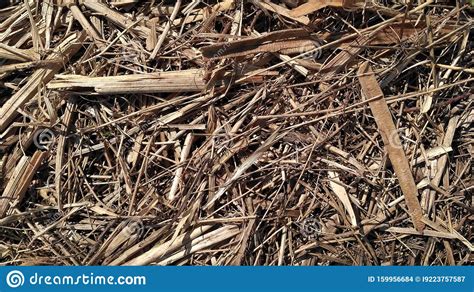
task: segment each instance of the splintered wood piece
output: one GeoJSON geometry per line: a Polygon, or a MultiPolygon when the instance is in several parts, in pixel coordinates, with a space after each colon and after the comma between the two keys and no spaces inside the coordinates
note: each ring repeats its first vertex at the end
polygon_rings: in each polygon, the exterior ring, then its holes
{"type": "MultiPolygon", "coordinates": [[[[371,45],[380,45],[397,44],[405,41],[409,41],[411,43],[416,43],[421,37],[421,39],[425,38],[428,32],[427,29],[428,27],[426,23],[422,22],[408,21],[404,21],[391,24],[375,32],[370,42],[371,45]]],[[[439,35],[446,35],[451,32],[457,28],[457,26],[451,25],[445,25],[439,29],[439,35]]]]}
{"type": "Polygon", "coordinates": [[[104,3],[89,1],[84,1],[83,5],[95,12],[100,14],[115,24],[125,29],[129,29],[139,35],[141,38],[146,39],[148,38],[151,32],[150,28],[142,25],[136,25],[135,21],[128,18],[117,11],[109,7],[104,3]]]}
{"type": "Polygon", "coordinates": [[[23,156],[18,162],[18,163],[14,169],[12,174],[7,184],[0,200],[0,218],[4,218],[10,208],[11,204],[16,202],[19,198],[15,196],[17,194],[16,190],[18,185],[20,184],[21,178],[25,171],[30,159],[28,156],[23,156]]]}
{"type": "MultiPolygon", "coordinates": [[[[5,130],[17,115],[17,110],[36,95],[41,86],[48,83],[62,67],[62,63],[52,63],[50,67],[36,70],[30,77],[28,81],[20,90],[10,97],[10,99],[0,108],[0,131],[5,130]]],[[[75,33],[66,38],[63,42],[59,44],[51,54],[47,58],[48,61],[61,59],[65,64],[81,47],[86,35],[83,31],[79,33],[75,33]]]]}
{"type": "Polygon", "coordinates": [[[301,48],[299,47],[309,45],[314,48],[314,44],[310,39],[310,34],[307,30],[301,29],[287,29],[289,30],[276,31],[255,37],[251,37],[239,40],[215,44],[201,48],[202,55],[207,58],[212,59],[216,59],[242,56],[264,52],[276,52],[288,49],[301,48]]]}
{"type": "Polygon", "coordinates": [[[446,230],[447,228],[447,223],[438,217],[435,218],[435,222],[426,217],[423,217],[423,221],[425,224],[439,232],[443,232],[448,233],[454,236],[455,237],[467,247],[472,252],[474,252],[474,245],[467,239],[454,229],[450,230],[446,230]]]}
{"type": "Polygon", "coordinates": [[[31,158],[27,156],[23,156],[20,160],[15,168],[12,176],[7,184],[0,200],[0,219],[5,217],[12,206],[16,206],[23,198],[27,190],[31,186],[31,182],[35,173],[41,165],[44,159],[48,156],[47,152],[40,151],[36,151],[31,158]]]}
{"type": "Polygon", "coordinates": [[[425,155],[421,155],[421,156],[413,160],[411,163],[412,166],[425,162],[425,156],[426,154],[426,159],[429,160],[442,155],[450,152],[453,151],[452,147],[448,146],[438,146],[427,150],[426,151],[425,155]]]}
{"type": "Polygon", "coordinates": [[[72,5],[68,8],[71,10],[72,14],[74,17],[81,25],[97,46],[101,50],[105,48],[105,44],[102,39],[98,32],[96,30],[89,22],[80,9],[77,5],[72,5]]]}
{"type": "Polygon", "coordinates": [[[301,17],[312,13],[325,7],[342,7],[346,8],[350,7],[354,4],[354,0],[309,0],[309,1],[291,10],[289,14],[293,17],[301,17]]]}
{"type": "MultiPolygon", "coordinates": [[[[224,0],[220,1],[209,9],[209,7],[205,7],[194,12],[189,11],[189,15],[175,20],[173,22],[174,25],[181,25],[200,21],[205,20],[207,16],[216,13],[221,12],[225,12],[235,7],[235,0],[224,0]]],[[[153,8],[153,12],[159,15],[166,14],[171,15],[175,7],[165,6],[158,8],[153,8]]],[[[188,14],[188,12],[183,12],[184,14],[188,14]]]]}
{"type": "Polygon", "coordinates": [[[202,235],[194,239],[189,242],[189,248],[186,246],[181,246],[177,253],[168,256],[164,256],[155,264],[160,265],[169,265],[189,255],[214,245],[231,239],[239,233],[240,229],[236,226],[228,226],[228,225],[218,229],[202,235]]]}
{"type": "MultiPolygon", "coordinates": [[[[428,230],[424,230],[421,234],[421,235],[426,236],[439,238],[456,239],[458,238],[456,236],[452,234],[447,232],[443,232],[428,230]]],[[[389,232],[405,234],[418,235],[421,233],[413,228],[393,227],[391,227],[383,231],[389,232]]]]}
{"type": "MultiPolygon", "coordinates": [[[[63,205],[62,178],[64,171],[63,169],[64,165],[64,153],[67,139],[66,135],[60,135],[58,139],[55,166],[55,188],[58,205],[58,209],[62,211],[63,205]]],[[[62,118],[62,122],[61,129],[66,134],[72,121],[72,116],[74,112],[77,107],[75,103],[68,101],[66,104],[65,112],[62,118]]]]}
{"type": "Polygon", "coordinates": [[[328,62],[324,64],[320,71],[323,80],[326,78],[332,77],[346,68],[350,61],[354,59],[364,48],[370,41],[372,37],[363,35],[359,37],[353,41],[349,44],[343,44],[341,47],[342,51],[339,53],[328,62]]]}
{"type": "Polygon", "coordinates": [[[6,45],[7,44],[0,43],[0,58],[9,60],[22,61],[35,61],[39,59],[39,57],[37,53],[30,49],[26,50],[24,49],[20,49],[6,45]]]}
{"type": "Polygon", "coordinates": [[[305,16],[299,16],[296,17],[291,14],[291,10],[288,9],[282,6],[276,4],[269,1],[263,0],[252,0],[253,3],[258,6],[262,8],[278,14],[282,16],[293,20],[303,24],[307,26],[310,22],[309,18],[305,16]]]}
{"type": "Polygon", "coordinates": [[[190,152],[192,144],[193,136],[192,134],[188,134],[185,139],[182,151],[181,152],[179,164],[175,172],[175,176],[172,183],[170,191],[167,197],[169,201],[174,201],[175,197],[179,190],[180,185],[182,184],[183,174],[185,167],[185,162],[190,152]]]}
{"type": "Polygon", "coordinates": [[[418,192],[411,170],[410,165],[404,152],[397,129],[392,119],[390,111],[386,102],[382,91],[368,62],[364,62],[361,66],[358,72],[359,80],[362,89],[362,93],[369,102],[370,107],[383,140],[385,148],[387,152],[396,174],[405,199],[406,204],[408,208],[410,216],[416,229],[420,232],[424,230],[424,224],[421,220],[423,216],[421,206],[418,197],[418,192]]]}
{"type": "Polygon", "coordinates": [[[114,94],[137,93],[177,92],[195,92],[204,90],[206,86],[203,69],[191,69],[189,70],[151,73],[127,75],[99,77],[90,77],[75,75],[56,75],[56,79],[48,84],[49,89],[71,90],[80,91],[81,94],[114,94]]]}
{"type": "Polygon", "coordinates": [[[337,196],[342,203],[344,207],[349,215],[350,221],[353,227],[357,227],[358,225],[355,213],[352,206],[349,196],[346,191],[344,187],[341,184],[341,182],[337,173],[333,171],[328,171],[329,177],[329,183],[331,188],[337,196]]]}
{"type": "Polygon", "coordinates": [[[155,59],[156,56],[161,47],[164,42],[171,27],[172,23],[178,14],[179,10],[181,6],[182,0],[176,0],[175,6],[169,20],[166,24],[164,29],[153,50],[149,58],[151,60],[155,59]]]}
{"type": "Polygon", "coordinates": [[[140,1],[138,0],[112,0],[108,2],[115,7],[122,7],[127,6],[138,3],[140,1]]]}
{"type": "MultiPolygon", "coordinates": [[[[442,143],[442,147],[443,149],[447,148],[447,149],[451,148],[451,146],[457,126],[459,120],[459,116],[453,116],[449,121],[446,129],[444,138],[442,143]]],[[[431,182],[436,186],[438,186],[441,181],[442,176],[444,172],[448,159],[447,155],[444,155],[439,158],[438,158],[436,174],[435,175],[431,182]]]]}
{"type": "Polygon", "coordinates": [[[165,242],[161,244],[155,246],[148,251],[143,253],[127,262],[123,265],[130,266],[134,266],[147,265],[151,263],[155,262],[164,256],[168,254],[174,253],[182,247],[186,246],[192,241],[197,238],[201,236],[211,229],[212,225],[204,225],[197,228],[189,232],[183,234],[171,241],[165,242]]]}
{"type": "Polygon", "coordinates": [[[7,73],[9,72],[23,70],[33,68],[43,68],[48,67],[52,65],[54,65],[54,63],[62,63],[58,60],[52,60],[50,61],[47,60],[43,61],[37,61],[18,63],[9,65],[5,65],[0,67],[0,74],[7,73]]]}

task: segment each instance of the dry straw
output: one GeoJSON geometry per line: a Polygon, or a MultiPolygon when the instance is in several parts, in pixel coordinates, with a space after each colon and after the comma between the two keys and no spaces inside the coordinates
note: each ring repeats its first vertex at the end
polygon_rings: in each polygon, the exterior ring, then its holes
{"type": "Polygon", "coordinates": [[[88,1],[27,0],[5,3],[0,9],[0,255],[3,264],[34,265],[463,265],[472,262],[472,178],[473,66],[472,7],[462,2],[440,2],[309,0],[142,1],[132,0],[88,1]]]}

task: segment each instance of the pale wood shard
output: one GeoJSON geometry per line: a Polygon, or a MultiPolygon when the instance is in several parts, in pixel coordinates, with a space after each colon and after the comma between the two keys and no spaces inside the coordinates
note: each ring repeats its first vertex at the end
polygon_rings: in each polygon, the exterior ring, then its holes
{"type": "Polygon", "coordinates": [[[343,44],[341,47],[342,51],[339,53],[328,62],[324,64],[320,71],[323,80],[331,77],[345,69],[348,65],[364,48],[371,40],[373,37],[364,35],[359,37],[353,41],[349,44],[343,44]]]}
{"type": "Polygon", "coordinates": [[[180,156],[179,165],[175,172],[175,176],[172,183],[170,191],[167,197],[170,202],[174,200],[177,193],[178,193],[180,185],[182,187],[183,174],[185,167],[185,163],[190,153],[192,145],[193,138],[193,134],[188,134],[185,139],[182,151],[180,156]]]}
{"type": "Polygon", "coordinates": [[[212,225],[205,225],[195,229],[188,233],[183,234],[172,241],[166,242],[155,246],[148,251],[123,264],[129,266],[134,266],[147,265],[158,261],[165,256],[176,252],[181,248],[186,246],[192,241],[202,236],[207,233],[211,229],[212,225]]]}
{"type": "MultiPolygon", "coordinates": [[[[223,0],[214,5],[210,9],[207,7],[200,9],[196,11],[187,11],[185,16],[181,18],[175,19],[173,22],[174,25],[181,25],[200,21],[205,20],[208,16],[216,13],[229,11],[235,7],[235,0],[223,0]]],[[[167,6],[158,8],[154,9],[154,13],[159,15],[166,14],[171,15],[175,7],[167,6]]]]}
{"type": "Polygon", "coordinates": [[[452,147],[448,146],[438,146],[427,150],[425,154],[417,158],[411,162],[412,167],[413,166],[425,162],[425,159],[430,160],[436,157],[441,156],[450,152],[453,151],[452,147]]]}
{"type": "Polygon", "coordinates": [[[345,209],[349,215],[350,221],[353,227],[357,227],[358,225],[357,219],[350,200],[349,196],[346,191],[344,187],[341,184],[341,182],[337,173],[333,171],[328,171],[329,177],[329,182],[330,186],[333,191],[337,196],[342,203],[345,208],[345,209]]]}
{"type": "MultiPolygon", "coordinates": [[[[98,77],[90,77],[78,75],[56,75],[54,80],[48,83],[47,88],[53,90],[67,90],[72,94],[97,95],[143,93],[189,92],[200,92],[212,86],[224,86],[233,80],[235,76],[235,72],[222,71],[215,75],[208,81],[205,70],[201,69],[188,69],[188,70],[125,75],[98,77]]],[[[265,77],[278,75],[278,73],[271,71],[256,75],[252,72],[240,72],[239,76],[249,76],[249,78],[239,83],[260,83],[265,81],[265,77]]]]}
{"type": "MultiPolygon", "coordinates": [[[[245,259],[246,250],[247,250],[249,242],[250,237],[255,230],[256,225],[257,221],[255,218],[251,218],[253,219],[250,219],[248,224],[244,230],[242,236],[241,241],[241,245],[239,249],[235,255],[230,262],[231,265],[241,265],[245,259]]],[[[248,210],[249,209],[250,214],[254,212],[255,211],[253,205],[252,201],[249,197],[246,201],[248,210]]]]}
{"type": "Polygon", "coordinates": [[[408,208],[410,216],[416,229],[420,232],[424,229],[424,224],[421,220],[423,216],[421,206],[418,197],[418,192],[411,170],[410,166],[403,150],[397,129],[392,119],[390,111],[386,102],[382,91],[368,62],[364,62],[358,70],[359,80],[364,96],[369,101],[369,105],[373,114],[384,143],[384,147],[387,152],[404,195],[406,204],[408,208]]]}
{"type": "MultiPolygon", "coordinates": [[[[0,131],[5,130],[13,119],[17,116],[17,110],[28,101],[35,97],[41,85],[47,84],[62,67],[62,63],[53,63],[52,67],[37,70],[30,76],[28,82],[3,105],[0,110],[0,131]]],[[[85,33],[73,33],[56,47],[54,51],[48,56],[46,60],[55,60],[59,59],[65,62],[79,50],[86,35],[85,33]]]]}
{"type": "Polygon", "coordinates": [[[34,52],[39,53],[40,49],[41,46],[42,48],[42,42],[39,33],[39,29],[36,25],[36,23],[32,12],[32,8],[28,3],[26,0],[25,4],[25,8],[26,8],[31,27],[31,37],[33,45],[33,48],[34,52]]]}
{"type": "Polygon", "coordinates": [[[457,238],[456,236],[450,233],[446,232],[442,232],[429,230],[425,230],[420,233],[420,232],[413,228],[393,227],[391,227],[383,231],[390,232],[403,234],[414,235],[419,235],[433,237],[438,238],[442,238],[453,239],[457,238]]]}
{"type": "Polygon", "coordinates": [[[139,25],[132,20],[115,10],[110,8],[106,4],[98,2],[88,1],[84,1],[83,5],[95,12],[101,14],[101,15],[120,27],[127,29],[129,29],[144,39],[148,38],[151,32],[150,28],[147,27],[141,24],[139,25]]]}
{"type": "Polygon", "coordinates": [[[15,168],[12,176],[7,184],[0,200],[0,218],[4,218],[12,207],[14,207],[22,201],[24,196],[27,191],[36,172],[41,165],[48,154],[47,152],[40,151],[36,151],[32,157],[23,156],[15,168]]]}
{"type": "MultiPolygon", "coordinates": [[[[435,189],[439,191],[438,187],[445,172],[445,168],[448,160],[448,155],[443,155],[435,161],[431,161],[431,166],[430,171],[432,175],[430,175],[419,183],[416,187],[425,187],[429,185],[432,189],[425,189],[423,192],[423,200],[422,202],[426,203],[423,207],[431,211],[436,195],[435,189]]],[[[436,147],[438,148],[445,149],[451,149],[450,145],[451,146],[457,126],[459,120],[459,116],[455,116],[450,119],[446,128],[441,146],[436,147]]],[[[443,153],[439,151],[437,152],[443,154],[443,153]]]]}
{"type": "Polygon", "coordinates": [[[174,263],[179,260],[184,258],[201,250],[212,247],[214,245],[232,238],[236,236],[240,231],[238,227],[234,226],[225,226],[221,228],[210,232],[200,236],[190,241],[190,248],[183,246],[177,253],[167,256],[166,255],[157,261],[156,265],[169,265],[174,263]]]}
{"type": "Polygon", "coordinates": [[[450,234],[455,237],[459,240],[472,252],[474,252],[474,245],[468,240],[454,229],[448,230],[450,229],[445,221],[437,217],[436,216],[435,221],[433,221],[425,217],[422,218],[423,222],[427,225],[439,232],[444,232],[450,234]]]}
{"type": "Polygon", "coordinates": [[[21,61],[25,62],[26,61],[34,61],[38,60],[39,57],[37,53],[30,49],[20,49],[6,45],[7,44],[0,43],[0,58],[10,60],[21,61]]]}
{"type": "Polygon", "coordinates": [[[131,5],[135,4],[139,2],[139,0],[113,0],[109,2],[112,6],[117,7],[122,7],[131,5]]]}
{"type": "Polygon", "coordinates": [[[62,178],[65,172],[64,169],[64,156],[65,148],[67,140],[67,134],[69,127],[72,122],[72,118],[73,114],[77,108],[75,103],[68,101],[66,107],[65,113],[63,117],[63,125],[61,129],[64,134],[59,136],[58,140],[57,151],[55,165],[55,185],[56,197],[58,204],[58,209],[62,211],[63,205],[63,192],[62,188],[63,186],[62,182],[62,178]]]}
{"type": "Polygon", "coordinates": [[[278,14],[290,19],[298,22],[307,26],[310,22],[309,18],[305,16],[298,16],[296,17],[291,14],[291,10],[279,5],[266,0],[251,0],[254,4],[262,8],[278,14]]]}
{"type": "MultiPolygon", "coordinates": [[[[454,116],[449,120],[444,136],[441,147],[443,149],[447,149],[451,148],[451,144],[452,144],[459,120],[459,116],[454,116]]],[[[435,176],[431,181],[434,185],[438,186],[440,184],[446,165],[448,161],[448,155],[442,155],[438,160],[437,164],[437,168],[435,176]]]]}
{"type": "Polygon", "coordinates": [[[207,58],[216,59],[244,56],[264,52],[276,52],[288,49],[300,48],[302,46],[311,46],[314,50],[314,43],[310,38],[310,34],[307,30],[301,29],[289,29],[287,30],[277,31],[254,37],[211,45],[201,48],[202,55],[207,58]]]}
{"type": "Polygon", "coordinates": [[[71,10],[73,16],[81,25],[94,42],[97,46],[101,50],[105,48],[105,44],[98,32],[96,30],[89,22],[80,9],[77,5],[72,5],[68,8],[71,10]]]}
{"type": "Polygon", "coordinates": [[[80,91],[81,94],[113,94],[136,93],[178,92],[198,92],[204,90],[206,86],[203,70],[197,69],[191,69],[180,71],[162,72],[139,74],[117,76],[95,77],[90,77],[75,75],[56,75],[56,79],[48,84],[48,89],[63,90],[71,90],[80,91]]]}
{"type": "Polygon", "coordinates": [[[0,67],[0,74],[7,73],[14,71],[19,71],[27,69],[36,68],[46,68],[52,66],[56,63],[58,64],[62,62],[59,60],[47,60],[45,61],[36,61],[19,63],[7,65],[4,65],[0,67]]]}
{"type": "Polygon", "coordinates": [[[341,7],[347,8],[351,7],[355,1],[353,0],[309,0],[309,1],[295,8],[290,11],[290,15],[294,17],[301,17],[312,13],[323,8],[328,7],[338,7],[343,8],[341,7]]]}
{"type": "Polygon", "coordinates": [[[18,163],[14,169],[10,179],[9,180],[7,185],[6,185],[0,201],[0,218],[4,218],[10,208],[11,204],[18,200],[18,197],[15,196],[16,192],[17,186],[20,182],[22,176],[25,171],[29,161],[30,161],[30,158],[26,156],[23,156],[18,163]]]}
{"type": "MultiPolygon", "coordinates": [[[[21,7],[17,7],[5,20],[0,23],[0,32],[8,31],[9,28],[21,19],[27,17],[26,12],[26,7],[22,4],[21,7]]],[[[6,37],[6,33],[2,34],[0,34],[1,39],[3,40],[3,37],[6,37]]],[[[29,1],[30,5],[34,3],[34,1],[29,1]]]]}
{"type": "Polygon", "coordinates": [[[181,8],[182,0],[177,0],[175,4],[174,8],[169,20],[166,24],[150,56],[149,59],[152,60],[156,58],[157,54],[164,42],[170,29],[173,22],[177,16],[180,9],[181,8]]]}
{"type": "MultiPolygon", "coordinates": [[[[4,155],[5,161],[2,169],[4,180],[2,184],[3,189],[9,181],[13,174],[13,171],[17,165],[24,155],[23,149],[19,148],[14,151],[8,155],[4,155]]],[[[33,144],[34,136],[38,128],[33,128],[31,132],[30,132],[22,138],[21,143],[25,148],[29,147],[33,144]]]]}
{"type": "Polygon", "coordinates": [[[129,259],[135,256],[143,254],[143,249],[152,246],[153,248],[154,243],[162,236],[164,231],[163,228],[161,228],[151,233],[148,237],[132,246],[127,249],[116,258],[115,259],[111,259],[107,261],[107,265],[114,266],[120,265],[125,263],[129,259]]]}

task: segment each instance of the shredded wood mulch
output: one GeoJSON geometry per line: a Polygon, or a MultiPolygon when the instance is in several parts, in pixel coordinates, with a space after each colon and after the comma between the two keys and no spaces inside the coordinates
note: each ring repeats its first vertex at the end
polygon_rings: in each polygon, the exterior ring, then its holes
{"type": "Polygon", "coordinates": [[[473,264],[473,177],[474,66],[473,7],[464,1],[260,0],[190,1],[86,0],[0,1],[0,258],[3,265],[465,265],[473,264]]]}

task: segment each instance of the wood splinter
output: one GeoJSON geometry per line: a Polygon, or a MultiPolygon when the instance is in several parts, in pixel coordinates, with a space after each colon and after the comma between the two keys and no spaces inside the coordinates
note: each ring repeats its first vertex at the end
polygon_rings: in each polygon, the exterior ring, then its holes
{"type": "Polygon", "coordinates": [[[418,199],[418,191],[407,159],[401,144],[397,129],[392,119],[390,111],[384,97],[383,93],[377,81],[374,73],[368,62],[364,62],[358,71],[359,81],[361,85],[363,95],[369,102],[370,107],[383,140],[388,155],[400,184],[410,216],[417,231],[423,232],[425,225],[422,221],[423,214],[420,203],[418,199]]]}

